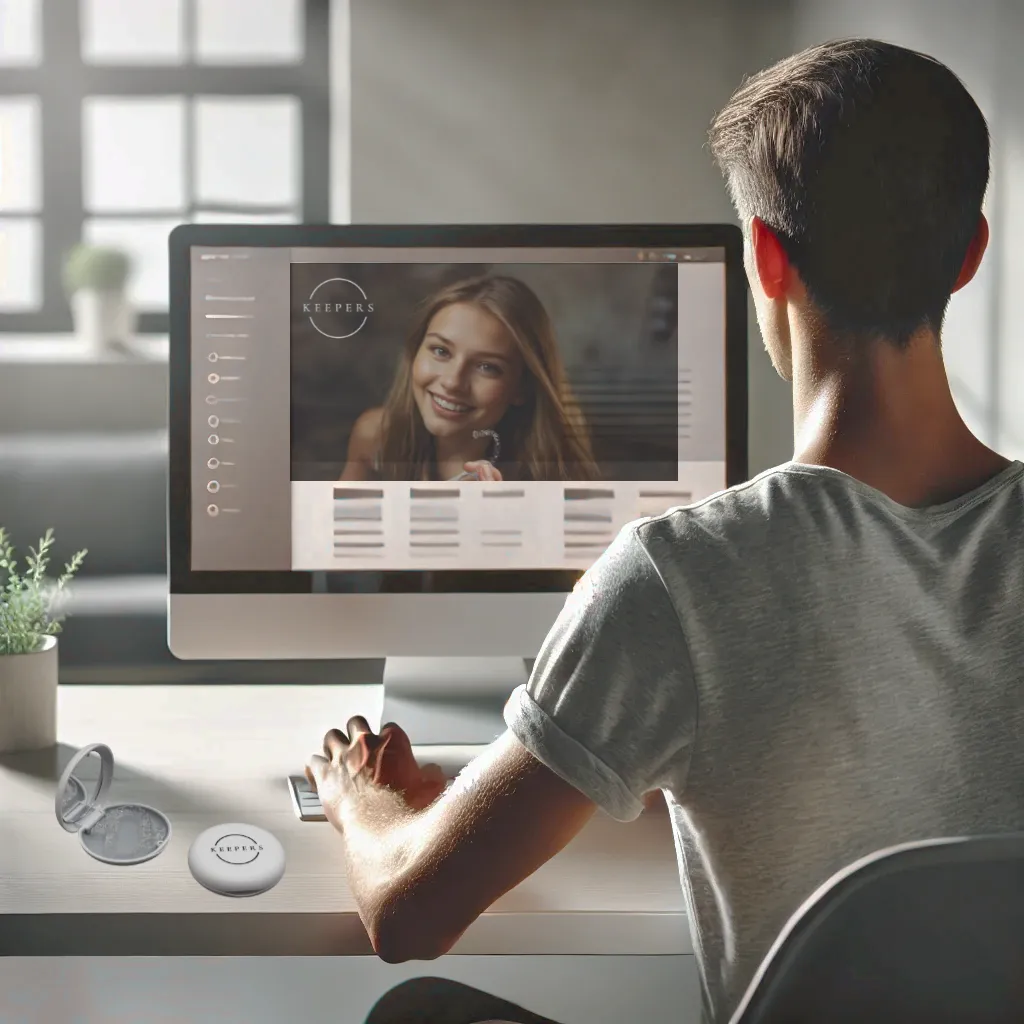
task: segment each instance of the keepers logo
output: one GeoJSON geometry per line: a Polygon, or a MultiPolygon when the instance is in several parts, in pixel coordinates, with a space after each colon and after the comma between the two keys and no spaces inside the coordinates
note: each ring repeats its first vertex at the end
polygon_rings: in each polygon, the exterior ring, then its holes
{"type": "Polygon", "coordinates": [[[251,837],[239,834],[229,834],[219,838],[210,848],[210,852],[214,854],[222,861],[232,865],[239,866],[251,863],[257,859],[264,848],[251,837]]]}
{"type": "Polygon", "coordinates": [[[338,277],[325,280],[315,287],[303,305],[303,312],[307,315],[312,326],[323,336],[336,340],[351,338],[365,326],[374,310],[374,305],[360,286],[350,279],[338,277]]]}

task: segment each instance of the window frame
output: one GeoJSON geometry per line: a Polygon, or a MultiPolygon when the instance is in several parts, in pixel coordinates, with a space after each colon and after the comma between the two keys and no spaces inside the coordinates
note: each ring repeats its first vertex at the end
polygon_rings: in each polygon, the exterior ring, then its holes
{"type": "MultiPolygon", "coordinates": [[[[144,210],[90,215],[85,209],[83,190],[83,105],[85,98],[181,96],[186,100],[185,142],[186,208],[182,215],[191,219],[198,210],[252,215],[286,212],[281,208],[200,204],[195,201],[193,174],[196,131],[193,116],[195,98],[294,96],[300,108],[301,212],[303,224],[330,223],[330,0],[302,0],[304,48],[302,61],[286,64],[196,64],[194,0],[183,0],[185,38],[190,56],[183,64],[89,64],[82,59],[80,3],[76,0],[40,0],[41,62],[30,66],[0,66],[0,96],[36,96],[39,104],[40,208],[34,212],[0,212],[2,220],[37,222],[41,230],[41,304],[35,311],[0,312],[0,332],[31,334],[65,334],[73,331],[72,311],[62,283],[63,260],[68,251],[82,239],[86,220],[91,216],[109,220],[168,219],[174,214],[144,210]]],[[[168,334],[168,312],[141,312],[138,319],[138,334],[168,334]]]]}

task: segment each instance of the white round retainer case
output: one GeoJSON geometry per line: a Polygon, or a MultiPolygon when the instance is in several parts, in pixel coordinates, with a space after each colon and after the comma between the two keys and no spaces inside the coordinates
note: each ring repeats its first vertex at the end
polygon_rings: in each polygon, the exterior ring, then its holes
{"type": "Polygon", "coordinates": [[[286,859],[283,846],[273,834],[257,826],[241,823],[227,823],[209,828],[199,834],[190,848],[188,858],[189,868],[194,877],[202,886],[219,895],[241,897],[258,895],[274,887],[284,875],[286,859]]]}
{"type": "Polygon", "coordinates": [[[113,780],[114,760],[110,746],[96,743],[80,749],[65,768],[57,787],[55,808],[58,821],[67,832],[78,832],[82,846],[89,855],[102,862],[115,865],[132,865],[151,860],[165,849],[171,839],[171,824],[163,813],[149,806],[137,803],[118,803],[104,807],[102,802],[113,780]],[[75,769],[90,755],[98,756],[100,768],[99,777],[91,796],[86,795],[86,786],[74,774],[75,769]]]}

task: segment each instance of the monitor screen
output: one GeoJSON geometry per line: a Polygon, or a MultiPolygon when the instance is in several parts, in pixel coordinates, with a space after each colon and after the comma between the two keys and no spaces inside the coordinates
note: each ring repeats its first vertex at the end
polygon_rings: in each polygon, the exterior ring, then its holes
{"type": "Polygon", "coordinates": [[[434,245],[256,244],[197,242],[188,245],[188,572],[198,579],[211,574],[263,574],[265,581],[303,573],[325,590],[344,593],[569,589],[626,523],[700,500],[738,481],[736,425],[747,422],[728,401],[727,246],[713,241],[671,244],[667,227],[654,244],[434,245]]]}

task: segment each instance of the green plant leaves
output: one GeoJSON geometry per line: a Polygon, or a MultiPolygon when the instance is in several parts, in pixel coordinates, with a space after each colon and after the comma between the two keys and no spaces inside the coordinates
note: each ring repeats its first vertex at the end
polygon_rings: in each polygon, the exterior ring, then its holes
{"type": "Polygon", "coordinates": [[[0,578],[3,582],[0,592],[0,655],[33,653],[39,651],[46,637],[61,632],[64,616],[60,607],[67,585],[81,566],[87,553],[85,548],[74,555],[56,579],[47,578],[46,573],[54,540],[52,529],[48,529],[35,548],[30,548],[25,560],[25,571],[19,567],[16,553],[7,530],[0,526],[0,578]]]}

